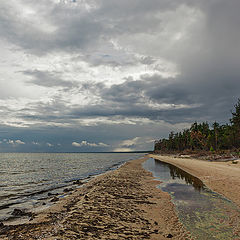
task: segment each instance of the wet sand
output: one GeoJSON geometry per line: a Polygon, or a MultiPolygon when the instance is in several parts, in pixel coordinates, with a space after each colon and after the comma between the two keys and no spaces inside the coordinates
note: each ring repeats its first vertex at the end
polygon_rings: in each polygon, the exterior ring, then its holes
{"type": "Polygon", "coordinates": [[[139,159],[128,162],[118,169],[107,173],[97,177],[85,184],[67,197],[58,201],[53,207],[40,213],[32,220],[27,224],[12,226],[0,226],[0,239],[104,239],[154,239],[158,240],[170,238],[178,240],[191,238],[177,218],[174,206],[171,201],[170,195],[155,188],[159,182],[154,180],[151,174],[143,169],[141,165],[148,157],[144,159],[139,159]]]}
{"type": "Polygon", "coordinates": [[[235,164],[232,163],[232,161],[226,162],[211,162],[207,161],[188,158],[181,158],[173,156],[153,155],[149,156],[171,164],[176,166],[197,177],[202,180],[204,184],[214,191],[221,194],[235,203],[240,207],[240,161],[235,161],[235,164]]]}

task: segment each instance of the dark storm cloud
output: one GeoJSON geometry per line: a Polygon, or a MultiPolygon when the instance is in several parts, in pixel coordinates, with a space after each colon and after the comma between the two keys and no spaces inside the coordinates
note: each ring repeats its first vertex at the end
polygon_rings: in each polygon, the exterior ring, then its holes
{"type": "Polygon", "coordinates": [[[137,81],[127,81],[122,84],[114,85],[108,88],[101,85],[101,89],[97,92],[105,101],[103,105],[90,106],[77,110],[73,110],[72,114],[76,117],[91,116],[113,116],[117,115],[127,117],[145,117],[150,119],[161,120],[172,123],[200,121],[213,121],[217,120],[222,121],[228,121],[231,115],[231,110],[239,95],[240,83],[235,77],[230,75],[232,83],[227,82],[224,77],[214,78],[212,76],[211,80],[207,81],[199,79],[197,82],[189,82],[188,79],[163,79],[161,76],[155,75],[151,77],[144,77],[137,81]],[[150,105],[147,104],[151,102],[158,104],[169,104],[171,107],[167,109],[156,109],[150,105]],[[179,109],[179,105],[185,105],[179,109]]]}
{"type": "Polygon", "coordinates": [[[27,70],[27,71],[22,72],[26,75],[32,77],[32,80],[29,80],[28,82],[39,86],[48,87],[65,87],[70,88],[75,87],[78,85],[75,83],[70,81],[62,80],[58,73],[43,71],[36,70],[32,71],[27,70]]]}
{"type": "MultiPolygon", "coordinates": [[[[96,22],[94,16],[90,14],[87,15],[81,12],[81,8],[74,9],[65,7],[65,4],[54,5],[49,1],[44,0],[38,3],[34,1],[25,1],[26,5],[34,8],[38,11],[37,15],[30,16],[29,19],[24,16],[22,18],[20,9],[15,9],[22,6],[7,4],[3,3],[0,12],[0,26],[1,36],[7,40],[35,54],[45,54],[54,50],[60,50],[71,51],[74,49],[78,48],[82,49],[94,41],[96,43],[101,36],[102,26],[101,22],[96,22]],[[38,19],[30,18],[38,16],[38,19]]],[[[24,1],[20,3],[24,6],[24,1]]]]}
{"type": "Polygon", "coordinates": [[[220,121],[228,121],[233,104],[236,99],[229,93],[234,93],[237,95],[239,89],[234,86],[221,90],[222,86],[216,85],[209,81],[209,85],[203,84],[190,84],[184,80],[178,82],[180,79],[163,79],[161,76],[155,75],[151,77],[145,77],[136,81],[127,81],[122,84],[114,85],[108,87],[103,84],[83,84],[80,89],[83,91],[87,91],[94,96],[98,96],[102,99],[101,104],[93,104],[79,107],[78,105],[69,106],[66,101],[64,101],[60,98],[56,98],[48,103],[39,102],[29,107],[37,113],[33,115],[19,113],[21,118],[35,121],[39,120],[47,122],[72,123],[78,119],[94,118],[105,117],[110,119],[116,117],[123,118],[145,118],[156,121],[163,120],[166,122],[175,123],[199,121],[214,121],[220,119],[220,121]],[[164,107],[156,108],[149,103],[161,104],[168,104],[169,106],[165,108],[164,107]]]}
{"type": "Polygon", "coordinates": [[[131,82],[126,82],[122,84],[107,87],[102,84],[85,84],[82,88],[90,92],[90,94],[97,95],[102,99],[101,104],[88,105],[80,107],[76,105],[69,107],[66,102],[56,99],[50,103],[46,104],[42,103],[37,103],[32,107],[39,114],[31,115],[22,114],[21,117],[25,119],[38,120],[49,122],[70,122],[78,119],[95,118],[103,117],[110,118],[118,117],[124,120],[124,118],[145,118],[158,121],[159,120],[163,120],[167,122],[176,123],[187,121],[193,121],[194,117],[200,118],[202,112],[200,107],[184,107],[178,110],[178,104],[197,104],[193,100],[195,96],[189,97],[189,100],[184,96],[188,94],[187,89],[183,89],[183,92],[176,91],[174,84],[170,84],[166,81],[160,85],[162,79],[159,75],[154,77],[131,82]],[[169,104],[172,106],[165,109],[157,109],[148,104],[151,102],[158,104],[169,104]],[[62,110],[56,113],[56,109],[60,109],[62,110]]]}
{"type": "MultiPolygon", "coordinates": [[[[113,101],[135,103],[141,101],[141,94],[158,103],[181,104],[196,104],[196,108],[184,109],[176,109],[156,111],[149,109],[149,116],[173,122],[184,121],[207,120],[212,121],[216,120],[223,121],[227,121],[231,115],[230,112],[239,96],[240,84],[240,70],[239,66],[240,58],[240,50],[239,46],[240,40],[240,33],[238,29],[240,22],[240,16],[238,12],[240,8],[240,2],[237,0],[226,1],[221,0],[217,1],[192,1],[191,6],[198,8],[203,12],[204,16],[202,26],[200,31],[192,31],[190,40],[187,45],[182,44],[182,52],[176,56],[177,52],[169,52],[168,57],[176,60],[180,70],[181,74],[174,79],[168,79],[164,80],[158,76],[149,77],[149,79],[145,78],[135,82],[127,82],[121,85],[114,85],[103,94],[105,98],[113,101]]],[[[142,107],[143,116],[148,111],[142,107]]],[[[132,105],[134,113],[136,107],[132,105]]],[[[184,2],[190,4],[189,0],[184,2]]]]}
{"type": "Polygon", "coordinates": [[[72,7],[70,7],[66,4],[54,4],[49,1],[44,0],[37,3],[34,1],[23,1],[19,3],[31,7],[33,7],[38,10],[38,19],[27,19],[24,15],[22,18],[20,9],[21,5],[13,7],[15,4],[2,3],[0,14],[0,26],[1,36],[7,40],[35,54],[45,54],[51,51],[58,50],[70,52],[77,49],[84,51],[92,47],[94,48],[111,37],[115,37],[119,35],[131,34],[141,32],[152,32],[159,23],[159,18],[155,17],[154,13],[160,12],[175,8],[185,1],[159,1],[153,0],[146,2],[142,0],[138,1],[97,1],[91,11],[84,11],[84,6],[80,2],[70,3],[72,7]]]}
{"type": "Polygon", "coordinates": [[[169,78],[165,79],[159,75],[155,75],[151,76],[144,76],[140,79],[135,81],[127,81],[122,84],[116,85],[111,86],[110,88],[106,88],[102,90],[102,98],[116,102],[130,103],[139,103],[143,97],[147,97],[150,100],[156,101],[156,103],[177,104],[191,104],[196,103],[194,100],[194,96],[191,96],[191,92],[189,88],[183,83],[178,81],[174,78],[169,78]]]}
{"type": "MultiPolygon", "coordinates": [[[[121,79],[121,83],[110,84],[98,83],[84,79],[84,83],[77,79],[70,81],[57,72],[35,70],[40,68],[31,68],[27,67],[21,71],[25,75],[28,85],[41,86],[52,90],[56,88],[57,92],[45,101],[36,101],[16,110],[13,106],[1,106],[1,114],[3,119],[7,114],[13,118],[14,123],[21,125],[21,119],[32,124],[36,127],[48,124],[64,124],[72,126],[71,130],[63,128],[53,128],[50,137],[47,132],[38,134],[39,139],[32,139],[19,130],[19,135],[12,139],[19,139],[26,143],[23,147],[27,149],[27,142],[36,141],[43,141],[45,133],[47,143],[56,143],[60,137],[71,145],[65,148],[70,150],[72,142],[102,142],[101,136],[110,142],[116,139],[124,140],[124,136],[130,139],[142,132],[147,135],[167,134],[173,125],[161,128],[156,124],[177,123],[190,123],[194,121],[228,121],[235,102],[240,95],[240,47],[240,17],[239,13],[240,5],[240,0],[199,0],[195,1],[185,0],[137,0],[130,1],[104,0],[96,1],[96,6],[87,10],[77,1],[76,5],[53,4],[47,0],[37,1],[23,0],[18,2],[12,1],[0,3],[0,30],[1,38],[19,47],[24,51],[34,55],[41,56],[51,52],[61,57],[61,53],[69,54],[73,62],[84,61],[91,67],[109,67],[109,75],[105,78],[111,78],[111,72],[115,71],[114,67],[133,67],[141,64],[147,67],[152,66],[160,59],[174,64],[180,73],[168,78],[164,77],[159,73],[142,74],[140,77],[130,73],[128,78],[121,79]],[[80,101],[72,104],[70,100],[72,95],[61,97],[66,89],[70,89],[76,95],[84,94],[95,99],[84,104],[80,101]],[[82,127],[81,120],[94,119],[100,118],[113,121],[121,121],[116,126],[100,123],[93,127],[82,127]],[[145,130],[138,122],[134,127],[123,120],[129,118],[140,119],[144,118],[152,121],[145,130]],[[24,12],[19,10],[21,4],[34,8],[38,14],[27,13],[23,16],[24,12]],[[177,22],[184,18],[183,13],[190,11],[185,21],[179,26],[177,22]],[[113,39],[120,41],[114,50],[109,40],[113,39]],[[75,131],[78,126],[81,131],[75,131]],[[71,138],[71,133],[75,138],[71,138]],[[83,139],[77,137],[81,135],[83,139]]],[[[136,74],[140,70],[136,66],[136,74]]],[[[101,74],[101,70],[97,69],[97,73],[101,74]]],[[[29,134],[35,135],[29,129],[29,134]]]]}
{"type": "MultiPolygon", "coordinates": [[[[188,48],[185,55],[179,56],[179,64],[182,74],[178,78],[181,86],[184,86],[185,90],[194,97],[192,100],[203,105],[199,110],[203,117],[221,121],[227,121],[230,116],[230,112],[238,97],[240,97],[239,91],[240,87],[240,71],[239,67],[240,57],[240,50],[239,46],[240,40],[240,35],[238,28],[240,21],[240,17],[237,10],[240,8],[240,2],[236,0],[230,1],[199,1],[200,8],[204,11],[205,19],[204,29],[202,31],[202,35],[194,35],[188,48]],[[200,50],[196,51],[196,46],[200,50]]],[[[179,88],[177,84],[175,88],[179,88]]],[[[184,98],[185,94],[181,96],[184,98]]]]}

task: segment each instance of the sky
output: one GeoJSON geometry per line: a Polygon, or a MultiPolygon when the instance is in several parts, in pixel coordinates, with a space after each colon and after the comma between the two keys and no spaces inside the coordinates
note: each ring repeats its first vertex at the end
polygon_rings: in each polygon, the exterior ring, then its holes
{"type": "Polygon", "coordinates": [[[211,123],[216,120],[221,123],[228,122],[235,103],[240,95],[240,30],[240,0],[130,0],[9,0],[0,2],[0,152],[80,152],[153,150],[153,140],[167,137],[170,131],[179,131],[189,127],[193,121],[207,121],[211,123]]]}

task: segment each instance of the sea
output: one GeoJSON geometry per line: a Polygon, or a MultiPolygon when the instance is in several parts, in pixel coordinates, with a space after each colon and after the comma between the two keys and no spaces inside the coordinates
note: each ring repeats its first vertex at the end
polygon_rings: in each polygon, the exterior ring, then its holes
{"type": "Polygon", "coordinates": [[[15,211],[20,209],[23,212],[32,212],[46,208],[52,204],[51,200],[55,195],[59,198],[65,197],[68,194],[66,190],[80,188],[79,181],[83,183],[95,176],[117,168],[124,163],[130,160],[139,158],[145,155],[142,153],[0,153],[0,221],[11,223],[15,223],[19,211],[15,211]]]}

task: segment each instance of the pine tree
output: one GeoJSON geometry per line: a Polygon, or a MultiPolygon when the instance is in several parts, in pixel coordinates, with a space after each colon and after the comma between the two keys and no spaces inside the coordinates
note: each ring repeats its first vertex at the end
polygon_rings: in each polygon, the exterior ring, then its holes
{"type": "Polygon", "coordinates": [[[210,130],[208,122],[199,123],[195,122],[191,125],[190,129],[186,129],[182,132],[177,133],[171,132],[169,135],[168,139],[164,139],[160,140],[155,143],[155,150],[166,151],[180,151],[188,149],[189,150],[223,150],[236,148],[240,148],[240,98],[235,106],[235,110],[232,112],[232,117],[230,120],[230,124],[221,125],[215,121],[210,130]]]}
{"type": "Polygon", "coordinates": [[[236,105],[234,106],[236,111],[232,112],[232,119],[231,117],[230,121],[232,125],[233,130],[234,146],[236,147],[240,147],[240,99],[238,99],[238,101],[236,105]]]}

